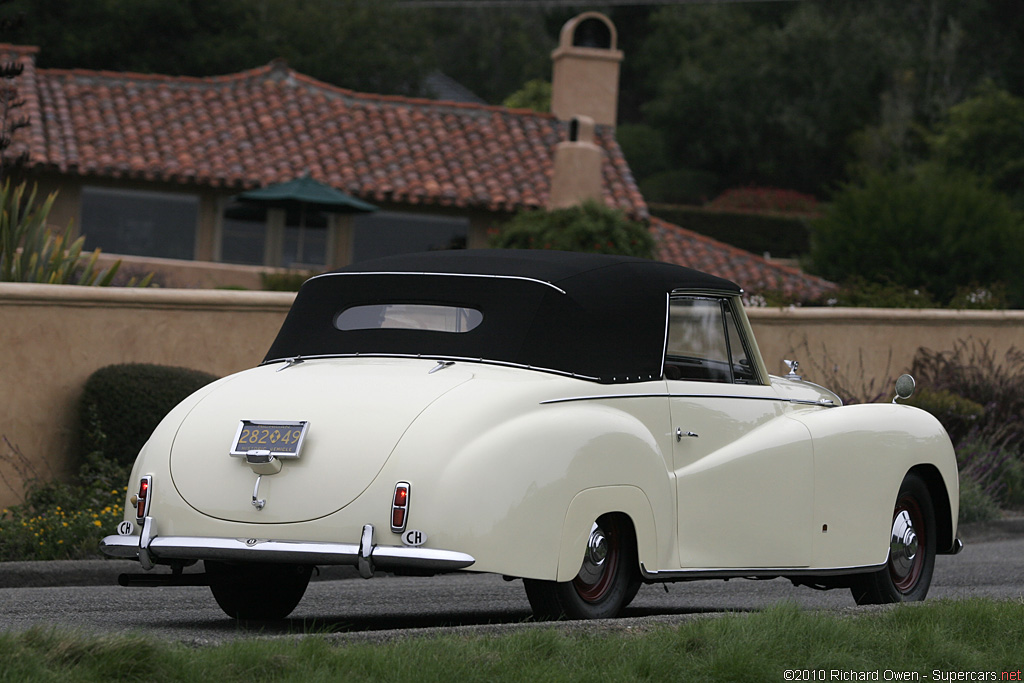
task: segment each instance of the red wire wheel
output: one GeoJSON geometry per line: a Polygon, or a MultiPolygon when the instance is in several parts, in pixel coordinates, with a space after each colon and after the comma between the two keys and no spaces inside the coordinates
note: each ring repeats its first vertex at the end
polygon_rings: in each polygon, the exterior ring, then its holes
{"type": "Polygon", "coordinates": [[[573,580],[573,585],[581,599],[591,603],[599,602],[606,598],[614,581],[618,566],[621,542],[621,532],[615,522],[603,521],[604,527],[598,524],[593,525],[584,560],[579,573],[573,580]]]}
{"type": "Polygon", "coordinates": [[[850,586],[854,599],[859,604],[882,604],[923,600],[927,595],[933,574],[937,540],[935,510],[928,487],[923,479],[914,472],[907,474],[902,483],[894,506],[888,542],[889,549],[888,558],[884,566],[874,571],[852,577],[850,586]]]}
{"type": "Polygon", "coordinates": [[[890,545],[890,553],[888,568],[894,587],[902,594],[907,594],[916,586],[921,576],[929,540],[925,537],[926,527],[920,505],[914,497],[908,495],[900,498],[895,506],[890,545]]]}
{"type": "Polygon", "coordinates": [[[635,596],[641,584],[635,534],[628,518],[620,514],[606,514],[593,523],[578,573],[572,580],[563,582],[546,580],[524,579],[524,586],[536,619],[590,619],[615,617],[635,596]]]}

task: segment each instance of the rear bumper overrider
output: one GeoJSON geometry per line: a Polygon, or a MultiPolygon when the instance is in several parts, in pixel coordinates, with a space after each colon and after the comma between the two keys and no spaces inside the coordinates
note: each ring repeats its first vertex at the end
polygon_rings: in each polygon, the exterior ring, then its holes
{"type": "Polygon", "coordinates": [[[443,573],[463,569],[475,563],[475,557],[455,551],[417,547],[376,545],[373,541],[373,525],[364,525],[359,544],[250,538],[246,539],[235,538],[158,535],[154,519],[146,516],[139,535],[112,535],[101,539],[100,548],[105,555],[117,558],[139,560],[144,569],[150,569],[156,564],[167,564],[176,561],[205,560],[247,562],[264,562],[321,565],[349,565],[357,567],[361,576],[371,578],[376,570],[403,572],[443,573]]]}

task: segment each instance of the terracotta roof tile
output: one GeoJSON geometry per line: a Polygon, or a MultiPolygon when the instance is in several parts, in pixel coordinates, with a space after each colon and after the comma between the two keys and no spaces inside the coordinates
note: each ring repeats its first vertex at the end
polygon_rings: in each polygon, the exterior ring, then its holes
{"type": "MultiPolygon", "coordinates": [[[[0,61],[19,61],[26,69],[15,81],[29,126],[16,132],[12,155],[27,151],[30,166],[78,175],[186,183],[242,189],[291,180],[306,173],[362,200],[507,211],[544,206],[547,202],[554,148],[566,135],[566,125],[548,114],[483,105],[359,93],[320,82],[279,62],[234,74],[203,78],[71,69],[36,69],[34,60],[39,48],[0,44],[0,61]]],[[[797,300],[818,298],[834,285],[656,218],[651,218],[651,230],[660,243],[660,258],[732,279],[750,293],[779,291],[797,300]]],[[[610,127],[598,126],[595,142],[607,152],[602,169],[605,201],[635,219],[648,219],[648,210],[610,127]]]]}
{"type": "Polygon", "coordinates": [[[821,298],[836,287],[833,283],[814,276],[808,275],[793,267],[769,261],[761,257],[655,217],[650,218],[650,229],[658,243],[660,259],[706,272],[728,279],[740,285],[748,296],[773,292],[783,294],[787,298],[798,302],[809,301],[821,298]]]}
{"type": "MultiPolygon", "coordinates": [[[[26,69],[15,81],[31,126],[18,132],[15,142],[30,155],[30,166],[71,174],[177,182],[243,189],[290,180],[309,172],[313,177],[368,201],[425,204],[503,211],[546,205],[555,146],[566,136],[566,125],[548,114],[483,105],[359,93],[317,81],[278,62],[236,74],[202,78],[73,69],[36,69],[34,48],[0,44],[0,59],[21,61],[26,69]]],[[[647,208],[610,128],[600,127],[595,141],[607,152],[603,167],[605,201],[635,218],[647,219],[647,208]]]]}

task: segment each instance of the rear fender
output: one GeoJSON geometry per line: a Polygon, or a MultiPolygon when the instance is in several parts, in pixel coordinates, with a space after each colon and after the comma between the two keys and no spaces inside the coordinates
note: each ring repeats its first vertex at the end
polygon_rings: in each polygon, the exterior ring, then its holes
{"type": "Polygon", "coordinates": [[[623,513],[631,520],[636,536],[640,563],[646,566],[657,566],[657,534],[655,518],[647,497],[639,488],[631,486],[606,486],[582,491],[571,502],[563,522],[556,580],[562,582],[572,580],[579,571],[594,522],[603,515],[612,512],[623,513]]]}
{"type": "MultiPolygon", "coordinates": [[[[647,399],[632,399],[630,413],[596,401],[541,406],[491,427],[457,449],[446,463],[442,458],[394,458],[395,470],[412,482],[416,500],[410,523],[424,524],[423,530],[437,529],[446,546],[475,556],[474,570],[547,580],[566,575],[565,562],[576,563],[570,574],[577,572],[590,526],[601,514],[620,510],[632,516],[643,544],[643,558],[655,558],[658,552],[670,553],[673,529],[654,528],[653,518],[671,519],[674,514],[674,490],[662,446],[652,431],[652,421],[636,417],[646,411],[636,403],[647,399]],[[444,462],[444,468],[430,470],[429,465],[444,462]]],[[[419,420],[410,433],[410,443],[439,445],[441,422],[419,420]],[[427,436],[426,429],[439,431],[427,436]]],[[[667,417],[662,404],[651,403],[651,412],[661,419],[663,441],[668,442],[667,417]]]]}

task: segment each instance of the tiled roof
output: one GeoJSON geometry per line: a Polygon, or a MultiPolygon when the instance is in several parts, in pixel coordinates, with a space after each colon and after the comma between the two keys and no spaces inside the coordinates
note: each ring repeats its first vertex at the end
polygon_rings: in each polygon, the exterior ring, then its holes
{"type": "Polygon", "coordinates": [[[650,230],[658,243],[659,259],[710,273],[732,281],[740,285],[748,296],[769,293],[781,293],[788,299],[799,302],[819,299],[835,288],[834,284],[818,277],[806,274],[793,267],[769,261],[759,256],[652,216],[650,220],[650,230]]]}
{"type": "MultiPolygon", "coordinates": [[[[374,203],[423,204],[504,211],[547,205],[555,145],[566,138],[566,125],[549,114],[491,106],[359,93],[329,85],[294,71],[281,62],[227,76],[199,78],[98,71],[35,68],[36,48],[0,44],[0,59],[24,63],[25,72],[14,81],[31,125],[16,132],[13,152],[29,151],[29,167],[85,176],[174,182],[243,189],[291,180],[306,173],[345,192],[374,203]]],[[[595,140],[606,152],[603,168],[605,201],[637,219],[647,219],[647,207],[610,128],[600,126],[595,140]]]]}

